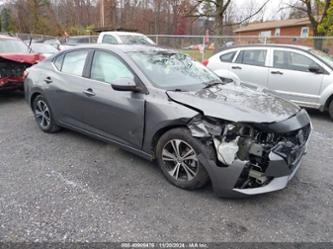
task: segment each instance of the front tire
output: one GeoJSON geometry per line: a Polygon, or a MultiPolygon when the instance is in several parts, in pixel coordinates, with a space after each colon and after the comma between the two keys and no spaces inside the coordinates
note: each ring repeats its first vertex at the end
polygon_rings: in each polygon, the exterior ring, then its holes
{"type": "Polygon", "coordinates": [[[60,127],[56,124],[50,107],[48,103],[45,98],[41,95],[38,95],[33,101],[32,107],[35,118],[36,121],[39,127],[43,132],[50,133],[54,133],[60,130],[60,127]]]}
{"type": "Polygon", "coordinates": [[[204,186],[208,183],[209,179],[207,172],[198,159],[198,155],[204,152],[204,145],[198,140],[193,137],[192,136],[188,129],[182,128],[176,128],[165,133],[159,140],[156,147],[156,157],[159,165],[166,179],[174,185],[181,188],[191,190],[200,188],[204,186]]]}

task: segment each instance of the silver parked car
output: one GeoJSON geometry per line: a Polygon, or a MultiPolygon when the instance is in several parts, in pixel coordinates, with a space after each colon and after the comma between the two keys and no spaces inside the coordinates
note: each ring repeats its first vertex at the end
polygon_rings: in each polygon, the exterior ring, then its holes
{"type": "Polygon", "coordinates": [[[333,60],[328,54],[308,47],[288,45],[247,45],[245,46],[238,46],[225,49],[210,58],[205,64],[213,71],[222,70],[229,70],[236,74],[242,82],[247,82],[256,84],[276,91],[280,96],[301,106],[318,109],[322,111],[328,111],[333,120],[333,60]]]}
{"type": "Polygon", "coordinates": [[[108,142],[113,142],[126,149],[150,160],[156,160],[165,176],[172,184],[185,189],[195,189],[203,186],[210,180],[215,191],[222,196],[238,196],[259,194],[278,190],[284,188],[295,173],[300,165],[308,143],[311,130],[311,123],[307,112],[292,103],[278,97],[232,83],[225,84],[211,71],[198,62],[179,52],[151,46],[115,45],[99,44],[67,50],[28,69],[25,84],[26,99],[31,107],[38,125],[45,132],[56,132],[63,126],[108,142]]]}

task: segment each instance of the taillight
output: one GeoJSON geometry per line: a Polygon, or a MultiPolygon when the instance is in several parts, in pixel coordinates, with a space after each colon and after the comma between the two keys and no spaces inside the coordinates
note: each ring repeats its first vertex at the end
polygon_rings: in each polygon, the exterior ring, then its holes
{"type": "Polygon", "coordinates": [[[209,61],[210,60],[206,59],[202,61],[202,63],[204,66],[208,66],[209,61]]]}

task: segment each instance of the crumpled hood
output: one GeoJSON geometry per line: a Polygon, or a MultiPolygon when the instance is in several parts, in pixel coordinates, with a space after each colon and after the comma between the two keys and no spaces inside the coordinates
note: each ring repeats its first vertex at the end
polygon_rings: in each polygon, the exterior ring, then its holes
{"type": "Polygon", "coordinates": [[[177,102],[194,108],[202,111],[204,115],[227,120],[237,122],[266,123],[279,122],[287,119],[296,114],[300,109],[299,107],[279,97],[246,87],[230,83],[225,85],[220,84],[206,89],[202,89],[196,92],[180,92],[168,91],[167,94],[171,99],[177,102]]]}
{"type": "Polygon", "coordinates": [[[0,58],[21,63],[31,64],[32,65],[37,63],[45,58],[45,57],[40,54],[22,54],[4,53],[0,53],[0,58]]]}

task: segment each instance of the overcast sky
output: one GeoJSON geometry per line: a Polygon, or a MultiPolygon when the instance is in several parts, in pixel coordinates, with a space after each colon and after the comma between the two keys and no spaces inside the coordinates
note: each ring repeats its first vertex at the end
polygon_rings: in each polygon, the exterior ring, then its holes
{"type": "MultiPolygon", "coordinates": [[[[264,19],[266,20],[277,19],[280,17],[280,13],[277,13],[280,8],[280,7],[285,6],[286,1],[287,2],[291,2],[291,0],[270,0],[266,6],[264,19]]],[[[243,10],[241,9],[248,8],[249,6],[251,1],[254,2],[257,7],[259,7],[267,1],[268,0],[233,0],[234,4],[237,5],[237,10],[238,8],[241,12],[243,10]]]]}

